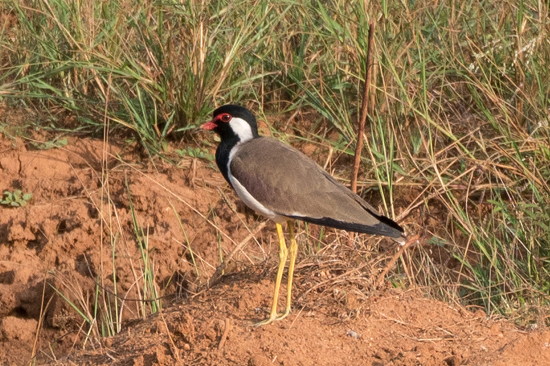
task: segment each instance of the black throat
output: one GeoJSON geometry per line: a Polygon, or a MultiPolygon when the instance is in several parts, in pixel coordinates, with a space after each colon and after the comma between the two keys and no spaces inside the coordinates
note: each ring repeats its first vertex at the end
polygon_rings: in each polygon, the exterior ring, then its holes
{"type": "Polygon", "coordinates": [[[239,137],[235,135],[231,136],[233,137],[222,139],[216,151],[216,163],[220,171],[223,175],[227,182],[232,186],[232,185],[229,179],[229,160],[231,151],[240,141],[239,137]]]}

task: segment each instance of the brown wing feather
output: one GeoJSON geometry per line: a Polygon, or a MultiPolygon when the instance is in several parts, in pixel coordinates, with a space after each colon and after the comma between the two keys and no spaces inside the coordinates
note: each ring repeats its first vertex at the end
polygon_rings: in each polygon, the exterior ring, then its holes
{"type": "Polygon", "coordinates": [[[252,196],[266,207],[280,215],[352,231],[365,232],[396,237],[401,235],[402,230],[397,224],[381,215],[369,204],[337,181],[310,159],[299,151],[276,140],[265,138],[257,138],[243,144],[233,158],[230,167],[231,173],[248,191],[252,196]]]}

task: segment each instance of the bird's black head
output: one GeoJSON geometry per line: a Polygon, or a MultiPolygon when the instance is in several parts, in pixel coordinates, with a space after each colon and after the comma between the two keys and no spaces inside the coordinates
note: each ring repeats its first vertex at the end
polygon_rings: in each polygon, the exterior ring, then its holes
{"type": "Polygon", "coordinates": [[[201,126],[204,130],[212,130],[219,134],[222,140],[231,140],[237,138],[241,142],[245,142],[254,138],[259,137],[257,127],[256,117],[246,108],[236,105],[225,105],[218,108],[213,112],[213,119],[201,126]]]}

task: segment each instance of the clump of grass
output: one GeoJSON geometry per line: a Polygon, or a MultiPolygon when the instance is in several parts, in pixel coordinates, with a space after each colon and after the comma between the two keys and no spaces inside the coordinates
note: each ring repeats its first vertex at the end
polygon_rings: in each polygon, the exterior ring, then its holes
{"type": "MultiPolygon", "coordinates": [[[[112,222],[113,217],[102,217],[101,220],[110,234],[107,240],[111,245],[111,258],[101,258],[96,270],[89,269],[94,282],[93,291],[90,295],[88,287],[64,272],[50,271],[53,280],[48,283],[60,297],[81,319],[79,330],[82,334],[83,346],[91,342],[95,346],[101,344],[101,338],[113,336],[121,331],[124,320],[124,314],[134,314],[143,318],[162,309],[162,298],[159,293],[154,264],[148,242],[148,237],[139,223],[130,197],[129,203],[130,211],[136,242],[140,255],[137,265],[139,269],[134,268],[133,260],[125,261],[126,255],[121,255],[123,251],[120,244],[120,233],[116,230],[120,227],[120,223],[112,222]],[[118,283],[119,271],[120,266],[130,267],[136,281],[125,291],[120,291],[118,283]],[[112,278],[112,284],[106,283],[105,278],[112,278]],[[135,313],[131,308],[132,304],[136,304],[135,313]],[[105,265],[110,263],[111,268],[105,265]]],[[[116,209],[112,206],[99,212],[109,212],[116,209]]],[[[89,262],[86,266],[95,268],[94,263],[89,262]]],[[[103,244],[98,251],[103,252],[103,244]]],[[[118,217],[115,211],[113,216],[118,217]]]]}
{"type": "MultiPolygon", "coordinates": [[[[141,281],[143,285],[142,290],[140,294],[143,298],[140,302],[142,308],[140,313],[144,318],[151,313],[156,313],[161,310],[162,305],[155,277],[155,272],[154,263],[151,258],[150,254],[151,254],[148,243],[148,233],[144,231],[139,223],[131,197],[130,189],[126,180],[127,194],[128,192],[130,210],[134,231],[141,256],[140,266],[143,280],[141,281]]],[[[116,266],[115,253],[113,253],[113,267],[116,266]]],[[[114,276],[114,286],[116,287],[116,281],[114,276]]]]}
{"type": "MultiPolygon", "coordinates": [[[[137,7],[119,3],[104,4],[84,1],[69,2],[59,1],[24,4],[17,1],[6,1],[1,6],[0,11],[14,18],[17,26],[13,27],[0,38],[0,44],[6,51],[2,60],[9,65],[2,70],[0,94],[11,98],[23,98],[57,114],[63,110],[76,117],[77,122],[63,127],[99,132],[107,120],[113,128],[123,127],[134,131],[137,139],[153,153],[162,151],[162,141],[175,132],[183,132],[195,127],[197,118],[202,117],[210,110],[213,99],[238,99],[233,92],[250,81],[250,75],[236,70],[236,62],[242,62],[241,53],[246,52],[251,59],[255,58],[248,50],[262,42],[262,35],[253,37],[260,27],[265,35],[269,30],[269,24],[254,6],[243,8],[223,8],[222,4],[203,5],[191,3],[184,5],[162,6],[152,1],[144,1],[137,7]],[[239,30],[232,22],[232,17],[248,19],[247,26],[239,30]]],[[[65,123],[60,115],[55,125],[60,128],[65,123]]]]}

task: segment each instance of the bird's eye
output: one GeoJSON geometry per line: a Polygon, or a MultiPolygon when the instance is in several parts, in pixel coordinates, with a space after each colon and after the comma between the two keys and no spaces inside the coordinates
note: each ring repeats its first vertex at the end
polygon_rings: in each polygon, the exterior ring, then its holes
{"type": "Polygon", "coordinates": [[[226,122],[226,123],[230,121],[232,117],[230,116],[232,115],[230,115],[226,113],[227,114],[222,114],[220,118],[222,120],[220,121],[226,122]]]}

